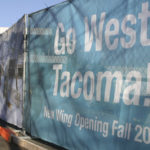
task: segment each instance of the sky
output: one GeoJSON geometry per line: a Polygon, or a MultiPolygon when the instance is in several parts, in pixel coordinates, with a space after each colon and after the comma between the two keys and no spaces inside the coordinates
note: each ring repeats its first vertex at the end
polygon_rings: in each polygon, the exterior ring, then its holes
{"type": "Polygon", "coordinates": [[[66,0],[1,0],[0,7],[0,27],[10,27],[14,24],[25,14],[29,14],[45,8],[56,4],[62,2],[66,0]]]}

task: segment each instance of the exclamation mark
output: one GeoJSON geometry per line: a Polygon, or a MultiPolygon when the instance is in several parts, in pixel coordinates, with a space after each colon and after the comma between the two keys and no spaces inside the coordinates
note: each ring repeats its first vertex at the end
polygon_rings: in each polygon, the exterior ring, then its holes
{"type": "MultiPolygon", "coordinates": [[[[147,74],[147,88],[146,95],[149,97],[150,97],[150,63],[148,63],[147,74]]],[[[144,106],[145,106],[149,107],[150,105],[150,98],[149,98],[145,98],[144,102],[144,106]]]]}

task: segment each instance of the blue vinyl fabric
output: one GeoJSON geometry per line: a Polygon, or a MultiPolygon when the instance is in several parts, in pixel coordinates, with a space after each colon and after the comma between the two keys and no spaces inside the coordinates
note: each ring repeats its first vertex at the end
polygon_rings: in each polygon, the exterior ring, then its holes
{"type": "Polygon", "coordinates": [[[0,119],[1,119],[9,123],[19,127],[22,128],[23,114],[23,60],[24,44],[25,24],[25,17],[22,17],[22,18],[10,28],[6,31],[0,35],[0,105],[0,119]]]}
{"type": "Polygon", "coordinates": [[[26,96],[27,101],[26,122],[25,128],[34,136],[72,150],[121,150],[131,150],[135,149],[139,150],[143,149],[148,150],[150,142],[150,77],[150,30],[149,26],[150,22],[150,2],[147,0],[112,0],[73,0],[67,1],[57,5],[29,15],[28,26],[28,55],[26,65],[26,87],[29,92],[26,96]]]}

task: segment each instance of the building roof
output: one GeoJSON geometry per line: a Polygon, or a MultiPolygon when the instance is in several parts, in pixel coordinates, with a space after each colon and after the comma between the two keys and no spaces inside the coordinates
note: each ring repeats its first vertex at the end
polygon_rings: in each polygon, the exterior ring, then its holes
{"type": "Polygon", "coordinates": [[[1,34],[7,30],[9,28],[7,27],[0,27],[0,34],[1,34]]]}

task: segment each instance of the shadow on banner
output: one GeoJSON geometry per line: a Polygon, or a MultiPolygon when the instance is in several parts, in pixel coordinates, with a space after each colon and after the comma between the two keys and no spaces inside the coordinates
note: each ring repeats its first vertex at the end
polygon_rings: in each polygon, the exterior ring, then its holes
{"type": "Polygon", "coordinates": [[[19,127],[22,127],[23,113],[23,62],[24,42],[25,21],[25,17],[22,17],[19,21],[6,31],[2,34],[0,36],[0,105],[0,119],[1,119],[11,124],[15,125],[19,127]]]}

